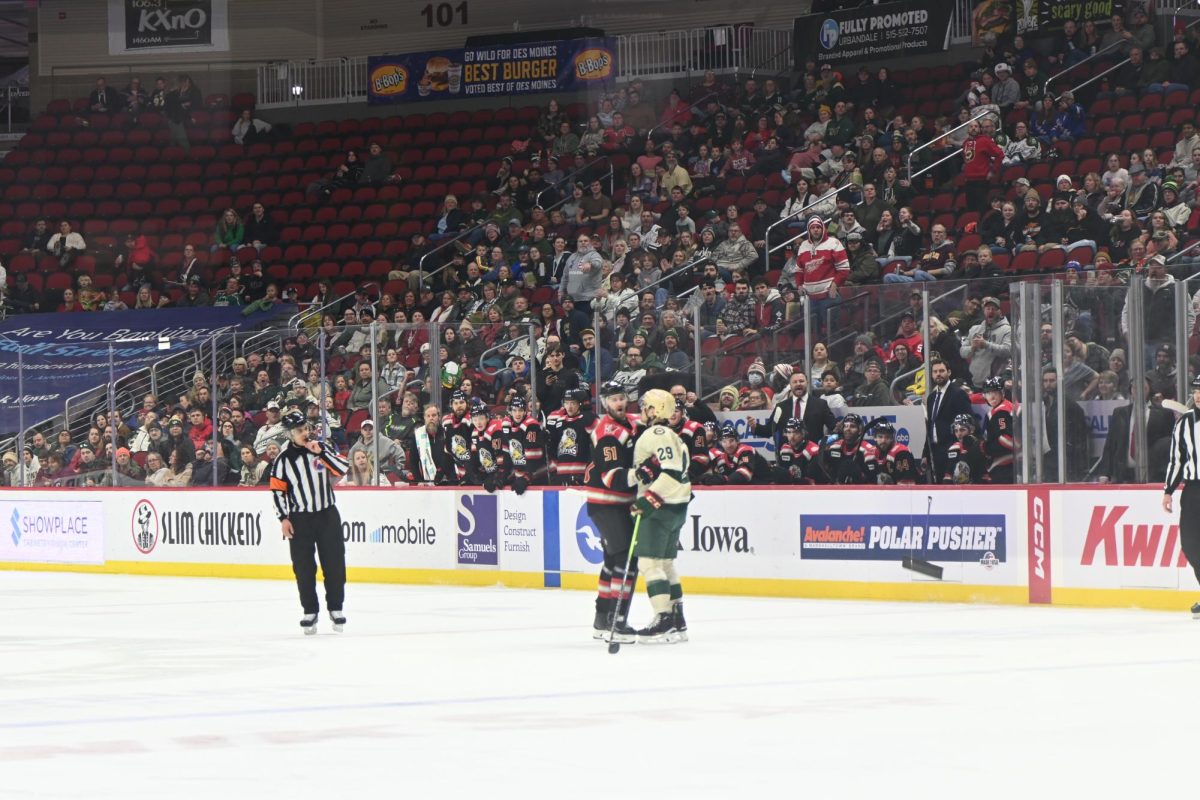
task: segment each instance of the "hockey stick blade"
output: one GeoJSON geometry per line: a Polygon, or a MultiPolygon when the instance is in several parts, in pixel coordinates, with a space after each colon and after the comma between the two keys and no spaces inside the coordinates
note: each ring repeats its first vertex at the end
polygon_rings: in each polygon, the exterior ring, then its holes
{"type": "Polygon", "coordinates": [[[620,650],[621,645],[617,642],[610,642],[607,649],[609,654],[617,654],[620,650]]]}
{"type": "Polygon", "coordinates": [[[902,558],[902,568],[915,572],[937,580],[942,580],[944,571],[942,567],[926,561],[906,556],[902,558]]]}

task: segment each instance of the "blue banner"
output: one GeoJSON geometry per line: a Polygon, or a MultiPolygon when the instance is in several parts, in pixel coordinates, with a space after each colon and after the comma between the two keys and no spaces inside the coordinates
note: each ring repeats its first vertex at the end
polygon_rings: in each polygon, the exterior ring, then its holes
{"type": "Polygon", "coordinates": [[[19,385],[24,391],[24,419],[26,426],[64,412],[65,399],[109,383],[109,348],[111,344],[117,379],[184,350],[197,348],[215,333],[254,329],[289,306],[280,306],[270,311],[243,316],[241,308],[166,309],[64,314],[17,315],[0,322],[0,431],[16,432],[19,422],[19,385]],[[19,363],[23,363],[23,381],[18,380],[19,363]]]}
{"type": "Polygon", "coordinates": [[[800,519],[801,535],[801,557],[806,559],[898,561],[908,556],[928,561],[976,561],[988,564],[1003,563],[1006,559],[1006,534],[1005,517],[1001,514],[970,515],[873,514],[850,514],[846,515],[802,515],[800,519]]]}
{"type": "Polygon", "coordinates": [[[374,105],[474,97],[505,96],[546,92],[575,92],[613,83],[616,77],[616,41],[610,38],[594,38],[463,49],[454,49],[397,55],[373,56],[368,59],[368,103],[374,105]]]}

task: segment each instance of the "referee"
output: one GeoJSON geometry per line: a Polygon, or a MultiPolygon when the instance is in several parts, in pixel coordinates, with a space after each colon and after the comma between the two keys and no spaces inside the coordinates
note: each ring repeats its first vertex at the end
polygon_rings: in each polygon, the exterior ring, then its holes
{"type": "MultiPolygon", "coordinates": [[[[1165,512],[1172,513],[1172,494],[1179,485],[1183,484],[1180,502],[1180,543],[1184,554],[1200,582],[1200,445],[1198,441],[1197,428],[1200,421],[1200,375],[1191,382],[1194,408],[1181,416],[1175,424],[1171,438],[1171,445],[1162,505],[1165,512]]],[[[1195,603],[1191,609],[1194,618],[1200,618],[1200,603],[1195,603]]]]}
{"type": "Polygon", "coordinates": [[[324,443],[309,439],[310,429],[305,415],[296,409],[283,415],[282,422],[291,440],[271,465],[270,483],[276,514],[280,520],[283,537],[289,541],[290,554],[304,614],[300,624],[306,635],[316,634],[319,603],[315,585],[316,565],[313,552],[315,546],[324,574],[325,598],[334,631],[341,632],[346,621],[342,611],[346,576],[345,551],[340,516],[334,503],[333,480],[347,473],[348,463],[324,443]]]}

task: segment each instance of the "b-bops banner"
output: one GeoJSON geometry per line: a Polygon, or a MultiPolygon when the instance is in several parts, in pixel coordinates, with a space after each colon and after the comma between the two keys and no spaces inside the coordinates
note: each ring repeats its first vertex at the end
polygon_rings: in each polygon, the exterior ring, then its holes
{"type": "MultiPolygon", "coordinates": [[[[109,383],[109,348],[111,344],[115,378],[121,377],[185,350],[198,348],[215,333],[253,329],[276,312],[260,312],[244,317],[241,308],[216,308],[140,310],[95,313],[19,315],[0,322],[0,430],[12,431],[18,428],[23,397],[25,425],[63,413],[65,399],[109,383]],[[160,349],[160,336],[168,339],[169,349],[160,349]],[[24,364],[23,380],[18,379],[19,367],[24,364]]],[[[277,310],[281,312],[295,307],[281,306],[277,310]]]]}
{"type": "Polygon", "coordinates": [[[949,47],[952,0],[929,0],[922,2],[900,1],[863,6],[831,12],[805,15],[794,19],[793,46],[798,70],[810,58],[820,64],[834,64],[873,59],[883,56],[902,56],[945,51],[949,47]]]}
{"type": "Polygon", "coordinates": [[[547,92],[574,92],[611,84],[616,78],[616,41],[610,38],[593,38],[462,49],[455,49],[397,55],[373,56],[368,59],[368,104],[387,104],[469,97],[484,97],[547,92]]]}
{"type": "Polygon", "coordinates": [[[113,55],[185,52],[227,52],[229,48],[227,0],[109,0],[108,11],[109,54],[113,55]]]}

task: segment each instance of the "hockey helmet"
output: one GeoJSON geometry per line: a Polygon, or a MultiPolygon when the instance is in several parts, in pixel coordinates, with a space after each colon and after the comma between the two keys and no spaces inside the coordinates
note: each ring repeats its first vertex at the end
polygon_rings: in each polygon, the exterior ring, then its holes
{"type": "Polygon", "coordinates": [[[727,421],[720,427],[720,438],[723,439],[729,438],[740,439],[735,426],[732,422],[727,421]]]}
{"type": "Polygon", "coordinates": [[[787,420],[784,425],[784,429],[785,433],[799,432],[806,433],[806,429],[803,420],[799,418],[792,417],[787,420]]]}
{"type": "Polygon", "coordinates": [[[607,398],[626,394],[626,390],[624,386],[614,381],[609,381],[600,386],[600,398],[607,398]]]}
{"type": "Polygon", "coordinates": [[[952,424],[954,428],[962,427],[972,431],[976,428],[976,422],[974,416],[970,414],[959,414],[954,419],[952,424]]]}
{"type": "Polygon", "coordinates": [[[472,417],[480,415],[489,415],[489,410],[487,405],[481,398],[472,398],[470,405],[470,414],[472,417]]]}
{"type": "Polygon", "coordinates": [[[883,434],[891,436],[894,438],[896,432],[894,427],[890,421],[882,420],[875,423],[873,427],[874,432],[876,435],[883,434]]]}
{"type": "Polygon", "coordinates": [[[718,428],[717,424],[712,421],[707,421],[702,424],[706,431],[711,432],[716,432],[718,428]]]}
{"type": "Polygon", "coordinates": [[[564,394],[564,401],[569,400],[577,402],[582,404],[588,400],[589,395],[587,390],[582,388],[574,388],[572,389],[568,389],[564,394]]]}
{"type": "Polygon", "coordinates": [[[451,401],[468,401],[468,396],[466,392],[462,390],[455,390],[451,396],[451,401]]]}
{"type": "Polygon", "coordinates": [[[991,377],[984,381],[982,388],[984,392],[995,391],[1004,392],[1004,386],[1002,380],[998,377],[991,377]]]}
{"type": "Polygon", "coordinates": [[[860,430],[863,426],[863,421],[861,416],[855,413],[848,413],[842,419],[843,425],[856,425],[860,430]]]}
{"type": "Polygon", "coordinates": [[[660,389],[651,389],[643,394],[639,401],[641,412],[647,422],[665,421],[670,418],[675,408],[675,398],[667,391],[660,389]]]}
{"type": "Polygon", "coordinates": [[[286,429],[291,430],[297,429],[306,426],[308,423],[307,417],[301,412],[297,410],[292,410],[283,415],[282,419],[282,423],[286,429]]]}
{"type": "Polygon", "coordinates": [[[514,395],[512,399],[510,400],[508,405],[509,409],[514,409],[526,410],[528,406],[525,398],[519,395],[514,395]]]}

